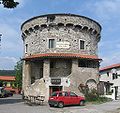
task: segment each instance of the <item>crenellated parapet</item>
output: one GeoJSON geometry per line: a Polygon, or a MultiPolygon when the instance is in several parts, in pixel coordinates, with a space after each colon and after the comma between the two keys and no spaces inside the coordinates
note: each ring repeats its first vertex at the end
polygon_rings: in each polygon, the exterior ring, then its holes
{"type": "Polygon", "coordinates": [[[22,37],[24,38],[36,31],[39,30],[41,32],[45,29],[47,29],[49,31],[55,29],[53,30],[58,30],[62,28],[65,30],[68,30],[68,33],[70,29],[74,31],[75,32],[87,32],[92,35],[94,35],[99,38],[100,38],[100,36],[101,26],[96,22],[95,21],[85,17],[77,15],[65,14],[51,14],[49,15],[45,15],[36,17],[27,21],[24,23],[23,24],[21,28],[23,32],[22,33],[22,37]]]}
{"type": "Polygon", "coordinates": [[[28,45],[29,50],[26,54],[30,55],[38,53],[52,53],[56,52],[59,53],[60,52],[65,53],[63,52],[71,53],[90,54],[98,55],[97,54],[97,43],[99,42],[100,38],[101,26],[95,21],[89,18],[83,16],[71,14],[50,14],[46,15],[43,15],[36,17],[30,19],[23,23],[21,27],[22,33],[22,37],[24,41],[24,43],[28,45]],[[49,39],[53,39],[55,40],[55,44],[57,44],[55,48],[51,48],[51,50],[48,46],[49,42],[49,39]],[[61,41],[62,45],[64,43],[69,43],[68,48],[57,48],[60,41],[61,41]],[[80,40],[82,40],[85,42],[84,46],[85,49],[80,50],[80,40]]]}

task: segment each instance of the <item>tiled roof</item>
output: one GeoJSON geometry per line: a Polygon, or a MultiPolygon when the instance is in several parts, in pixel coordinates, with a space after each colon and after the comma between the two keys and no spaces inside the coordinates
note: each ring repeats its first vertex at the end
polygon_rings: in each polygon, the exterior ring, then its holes
{"type": "Polygon", "coordinates": [[[26,60],[38,58],[46,58],[44,57],[49,58],[77,58],[90,59],[98,60],[102,60],[103,59],[99,59],[98,56],[94,55],[86,55],[80,54],[66,53],[48,53],[44,54],[36,54],[28,56],[22,59],[25,60],[26,60]]]}
{"type": "Polygon", "coordinates": [[[15,76],[0,76],[0,80],[11,81],[15,81],[15,76]]]}
{"type": "Polygon", "coordinates": [[[114,68],[120,67],[120,63],[116,64],[115,64],[101,68],[100,71],[103,71],[108,70],[114,68]]]}

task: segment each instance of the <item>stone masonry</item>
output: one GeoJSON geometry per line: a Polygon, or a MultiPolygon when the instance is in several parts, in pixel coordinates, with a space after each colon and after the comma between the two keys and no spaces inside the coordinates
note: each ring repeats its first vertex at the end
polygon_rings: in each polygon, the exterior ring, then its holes
{"type": "Polygon", "coordinates": [[[62,90],[71,90],[77,93],[78,94],[80,94],[79,85],[82,84],[87,85],[91,88],[96,88],[96,86],[98,82],[98,70],[99,66],[98,49],[98,42],[100,41],[100,37],[101,27],[97,22],[89,18],[83,16],[71,14],[50,14],[46,15],[43,15],[32,18],[23,23],[21,27],[22,33],[22,37],[24,44],[24,56],[23,61],[24,59],[23,68],[23,90],[25,95],[28,95],[33,93],[34,91],[34,95],[45,95],[45,99],[47,100],[49,96],[53,91],[62,90]],[[29,89],[33,89],[32,91],[29,89]]]}

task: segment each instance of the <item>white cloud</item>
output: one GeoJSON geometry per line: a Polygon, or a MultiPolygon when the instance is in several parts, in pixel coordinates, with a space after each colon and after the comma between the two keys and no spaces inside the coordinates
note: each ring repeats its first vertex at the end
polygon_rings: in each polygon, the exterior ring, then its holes
{"type": "Polygon", "coordinates": [[[108,66],[108,65],[120,63],[120,57],[119,59],[120,53],[114,53],[108,56],[102,56],[104,57],[101,56],[103,61],[101,63],[101,67],[108,66]]]}
{"type": "Polygon", "coordinates": [[[7,57],[0,57],[0,70],[3,69],[1,70],[6,69],[10,69],[8,70],[13,69],[14,69],[14,67],[16,63],[16,62],[19,60],[14,57],[10,57],[6,56],[7,57]]]}
{"type": "Polygon", "coordinates": [[[14,51],[18,52],[16,51],[22,51],[22,40],[18,32],[9,25],[2,23],[4,24],[0,24],[0,26],[3,26],[0,28],[0,32],[2,35],[2,39],[1,46],[2,44],[1,48],[2,48],[1,52],[4,51],[13,51],[16,52],[14,51]]]}
{"type": "Polygon", "coordinates": [[[96,14],[99,18],[103,20],[104,19],[110,19],[114,17],[118,17],[119,15],[120,4],[120,0],[99,0],[101,1],[96,1],[93,3],[94,2],[87,4],[87,9],[88,9],[92,12],[96,14]]]}

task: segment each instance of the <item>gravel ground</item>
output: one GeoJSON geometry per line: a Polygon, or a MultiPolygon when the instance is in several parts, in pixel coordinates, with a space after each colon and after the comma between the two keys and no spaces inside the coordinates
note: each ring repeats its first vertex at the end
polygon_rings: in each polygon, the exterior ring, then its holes
{"type": "Polygon", "coordinates": [[[56,108],[52,107],[52,108],[47,104],[45,104],[41,106],[40,105],[38,106],[30,106],[26,104],[21,100],[21,96],[19,95],[15,95],[12,97],[4,98],[0,98],[0,113],[120,113],[120,100],[109,102],[103,104],[95,105],[78,106],[73,106],[61,108],[56,108]]]}

